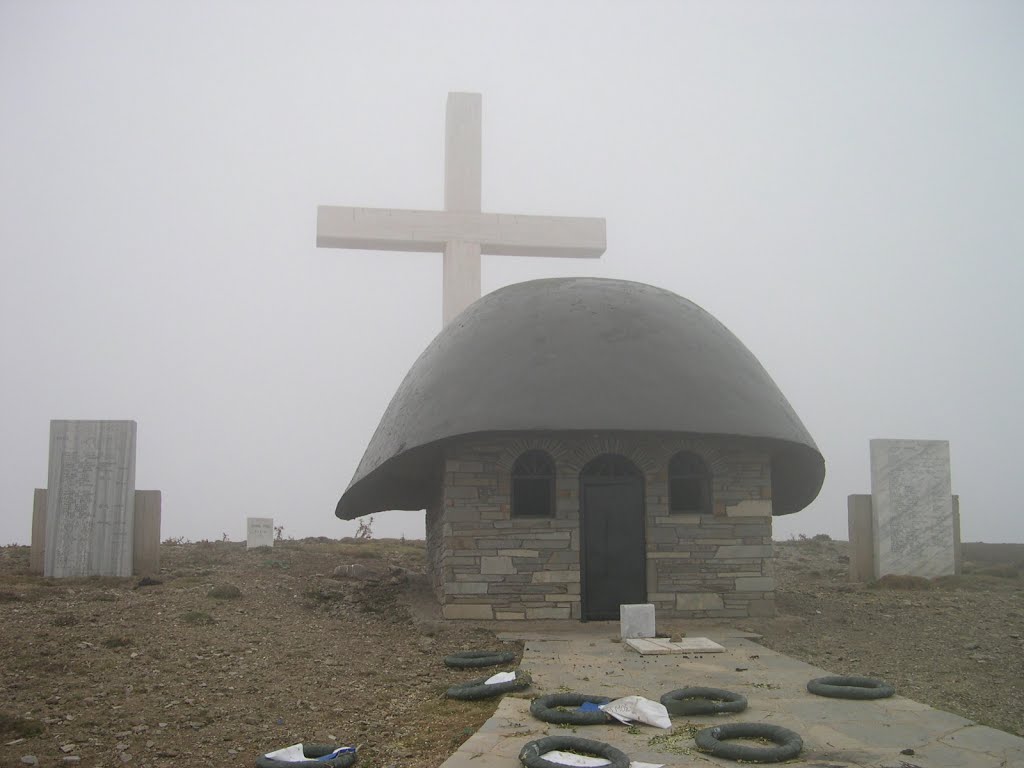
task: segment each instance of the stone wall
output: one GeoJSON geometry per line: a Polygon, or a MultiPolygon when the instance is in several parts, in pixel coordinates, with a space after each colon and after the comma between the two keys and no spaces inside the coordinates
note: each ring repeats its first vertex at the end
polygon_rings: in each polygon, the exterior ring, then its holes
{"type": "Polygon", "coordinates": [[[446,618],[501,619],[581,618],[579,535],[579,472],[589,461],[604,453],[617,453],[630,459],[644,474],[648,597],[662,616],[724,618],[774,614],[774,583],[771,572],[771,486],[769,453],[758,441],[740,438],[659,436],[650,434],[584,435],[573,433],[539,437],[473,437],[454,442],[447,447],[441,499],[427,511],[428,556],[435,584],[446,618]],[[530,448],[548,451],[556,465],[556,515],[551,518],[512,518],[511,513],[511,470],[517,456],[530,448]],[[713,514],[670,514],[667,467],[670,457],[683,449],[701,455],[712,473],[713,514]]]}

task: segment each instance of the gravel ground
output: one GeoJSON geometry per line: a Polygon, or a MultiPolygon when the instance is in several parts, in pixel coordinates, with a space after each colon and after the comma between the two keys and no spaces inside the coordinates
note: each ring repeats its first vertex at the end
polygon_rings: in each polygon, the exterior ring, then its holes
{"type": "Polygon", "coordinates": [[[223,542],[163,546],[161,584],[134,588],[138,580],[101,579],[49,580],[27,577],[28,547],[0,548],[0,765],[22,765],[21,758],[34,757],[40,766],[158,766],[183,765],[252,766],[257,754],[302,741],[361,745],[360,766],[437,766],[492,714],[496,702],[456,702],[442,696],[449,685],[478,675],[446,669],[442,657],[458,650],[501,646],[488,631],[436,623],[413,624],[404,600],[412,593],[423,558],[422,542],[279,541],[272,550],[246,550],[243,544],[223,542]],[[336,566],[350,562],[360,578],[327,578],[336,566]]]}
{"type": "MultiPolygon", "coordinates": [[[[306,540],[277,542],[272,550],[251,550],[233,542],[166,543],[158,585],[139,586],[138,580],[101,579],[51,580],[28,576],[28,547],[0,547],[0,765],[84,766],[252,765],[257,754],[302,740],[362,745],[359,765],[370,768],[438,766],[492,714],[495,702],[451,702],[442,695],[449,685],[477,675],[446,669],[441,658],[458,650],[502,647],[488,630],[429,619],[437,613],[423,577],[423,542],[306,540]]],[[[739,622],[743,628],[763,633],[765,645],[836,672],[882,677],[895,685],[900,693],[1012,733],[1024,734],[1024,580],[1013,565],[965,563],[968,575],[936,584],[908,581],[877,589],[846,583],[845,543],[811,539],[776,543],[779,617],[739,622]]],[[[999,553],[1003,561],[1024,562],[1024,546],[999,553]]]]}

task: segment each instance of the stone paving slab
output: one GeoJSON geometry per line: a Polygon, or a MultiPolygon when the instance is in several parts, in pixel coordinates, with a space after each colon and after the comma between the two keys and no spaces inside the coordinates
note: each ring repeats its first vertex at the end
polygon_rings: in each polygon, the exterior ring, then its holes
{"type": "Polygon", "coordinates": [[[517,768],[519,751],[527,742],[548,735],[574,735],[612,743],[635,760],[664,764],[670,768],[700,765],[745,766],[697,752],[692,739],[693,730],[729,721],[755,721],[781,725],[802,735],[805,747],[799,758],[785,765],[825,768],[1024,768],[1024,739],[896,695],[886,700],[855,701],[817,697],[805,691],[809,679],[834,674],[775,652],[726,630],[719,634],[701,631],[725,647],[725,653],[641,656],[613,638],[609,628],[583,626],[573,631],[529,633],[521,668],[533,674],[534,686],[528,693],[504,699],[493,716],[441,768],[517,768]],[[723,688],[746,695],[750,707],[739,715],[674,717],[672,731],[646,726],[607,725],[569,728],[542,723],[529,714],[529,699],[544,693],[569,691],[613,697],[638,694],[657,701],[667,691],[690,686],[723,688]],[[914,755],[900,754],[903,749],[914,749],[914,755]]]}
{"type": "Polygon", "coordinates": [[[724,652],[724,647],[704,637],[696,637],[694,638],[684,638],[679,642],[672,642],[666,639],[657,638],[645,639],[624,639],[623,642],[631,648],[642,655],[676,654],[687,653],[707,653],[724,652]]]}

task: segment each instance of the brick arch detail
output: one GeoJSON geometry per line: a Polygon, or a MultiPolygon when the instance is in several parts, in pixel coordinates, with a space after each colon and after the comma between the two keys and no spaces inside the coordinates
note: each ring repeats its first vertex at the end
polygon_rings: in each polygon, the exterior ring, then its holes
{"type": "Polygon", "coordinates": [[[560,441],[550,436],[527,436],[512,439],[503,447],[500,453],[495,459],[495,465],[498,470],[506,474],[511,474],[515,462],[521,454],[531,450],[540,450],[545,452],[553,459],[557,474],[560,466],[564,464],[568,451],[567,447],[560,441]]]}
{"type": "Polygon", "coordinates": [[[567,464],[572,473],[578,475],[590,461],[604,454],[616,454],[624,456],[634,463],[645,476],[657,470],[659,461],[635,439],[617,436],[598,436],[597,438],[583,441],[572,450],[567,457],[567,464]]]}
{"type": "Polygon", "coordinates": [[[660,444],[665,456],[664,464],[666,471],[669,463],[676,454],[682,452],[689,452],[695,454],[703,460],[712,476],[720,475],[728,471],[728,460],[718,446],[708,440],[684,436],[663,440],[660,444]]]}

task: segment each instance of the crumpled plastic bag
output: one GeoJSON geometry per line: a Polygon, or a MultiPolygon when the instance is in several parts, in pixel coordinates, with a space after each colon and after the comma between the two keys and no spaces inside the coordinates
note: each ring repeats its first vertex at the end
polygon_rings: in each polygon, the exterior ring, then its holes
{"type": "MultiPolygon", "coordinates": [[[[572,766],[587,767],[586,768],[610,765],[610,761],[604,758],[576,754],[558,750],[554,750],[544,754],[543,758],[550,762],[562,765],[572,766]]],[[[653,764],[634,761],[630,763],[630,768],[664,768],[664,764],[653,764]]]]}
{"type": "Polygon", "coordinates": [[[316,760],[317,761],[327,761],[339,756],[340,754],[348,752],[354,752],[356,748],[350,747],[342,747],[329,754],[319,758],[310,758],[305,756],[303,749],[303,744],[299,743],[271,752],[265,754],[264,756],[268,758],[284,762],[295,762],[316,760]]]}
{"type": "Polygon", "coordinates": [[[660,703],[640,696],[635,695],[620,698],[600,707],[602,710],[621,722],[626,723],[635,721],[665,729],[671,728],[671,721],[665,706],[660,703]]]}
{"type": "Polygon", "coordinates": [[[516,678],[515,672],[500,672],[493,675],[486,680],[484,684],[489,685],[500,683],[513,682],[516,678]]]}

